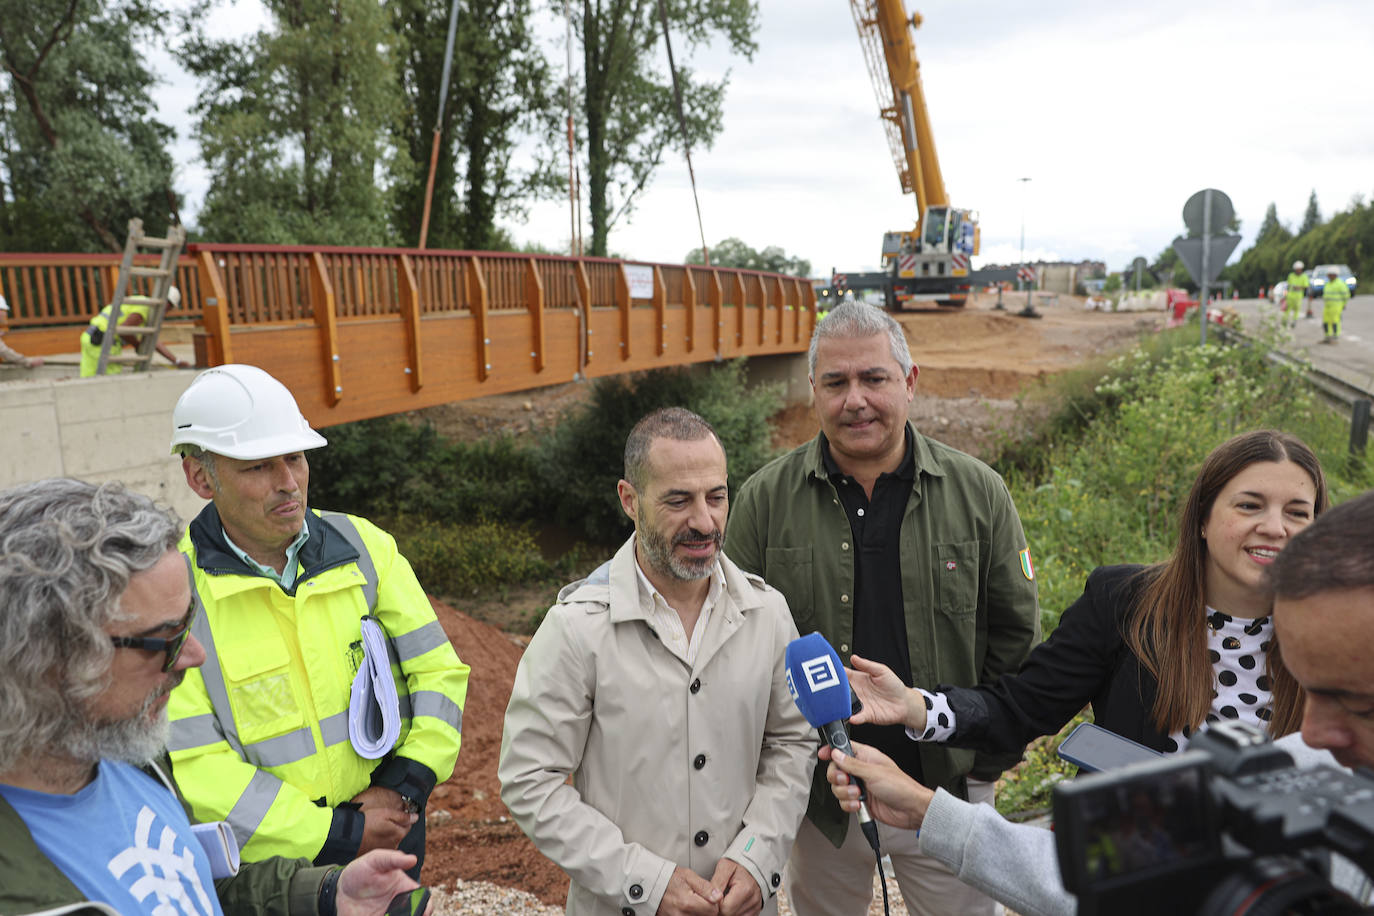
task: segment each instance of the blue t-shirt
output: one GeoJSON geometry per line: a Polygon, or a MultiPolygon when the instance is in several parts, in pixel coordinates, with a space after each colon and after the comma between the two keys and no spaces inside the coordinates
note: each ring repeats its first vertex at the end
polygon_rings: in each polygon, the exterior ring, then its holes
{"type": "Polygon", "coordinates": [[[40,851],[56,865],[89,900],[106,903],[127,916],[222,916],[207,858],[191,830],[183,809],[173,794],[147,774],[127,764],[101,760],[94,780],[74,795],[50,794],[0,784],[0,792],[27,825],[40,851]]]}

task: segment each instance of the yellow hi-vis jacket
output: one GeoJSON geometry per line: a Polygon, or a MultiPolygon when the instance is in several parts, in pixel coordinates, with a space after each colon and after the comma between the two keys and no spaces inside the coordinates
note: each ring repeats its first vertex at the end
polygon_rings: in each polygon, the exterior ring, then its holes
{"type": "Polygon", "coordinates": [[[459,660],[413,572],[389,535],[361,518],[333,513],[306,512],[309,537],[300,550],[301,571],[291,590],[248,568],[229,547],[213,503],[192,521],[179,546],[190,566],[198,612],[191,632],[203,643],[208,658],[202,667],[189,670],[168,701],[172,728],[169,749],[175,777],[198,820],[228,820],[246,862],[277,855],[345,864],[356,855],[365,824],[362,812],[341,805],[372,784],[387,787],[422,806],[435,784],[452,776],[459,748],[469,668],[459,660]],[[395,748],[379,761],[357,755],[349,739],[348,714],[351,683],[361,661],[360,619],[372,612],[388,635],[400,703],[401,731],[395,748]]]}

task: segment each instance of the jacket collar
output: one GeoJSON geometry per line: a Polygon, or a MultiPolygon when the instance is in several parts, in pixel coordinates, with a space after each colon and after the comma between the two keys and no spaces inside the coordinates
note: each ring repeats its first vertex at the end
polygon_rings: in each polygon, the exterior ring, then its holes
{"type": "MultiPolygon", "coordinates": [[[[247,565],[232,551],[224,537],[223,524],[212,501],[191,522],[188,531],[190,538],[196,549],[195,564],[209,575],[235,575],[269,579],[247,565]]],[[[310,534],[297,556],[303,571],[296,577],[296,585],[329,569],[355,562],[359,559],[359,554],[333,526],[324,522],[312,509],[305,513],[305,523],[310,534]]],[[[294,594],[295,584],[287,593],[294,594]]]]}
{"type": "MultiPolygon", "coordinates": [[[[604,563],[585,579],[570,585],[559,592],[559,603],[588,602],[607,605],[611,623],[639,620],[648,622],[639,600],[634,540],[632,535],[619,549],[612,559],[604,563]]],[[[762,606],[757,591],[738,567],[722,553],[719,558],[723,579],[722,593],[713,610],[732,622],[742,613],[762,606]]]]}
{"type": "MultiPolygon", "coordinates": [[[[929,442],[914,426],[909,419],[906,424],[915,451],[914,458],[915,471],[913,487],[919,487],[923,474],[935,477],[944,477],[946,473],[942,464],[931,448],[929,442]]],[[[807,446],[806,464],[808,478],[824,482],[829,480],[822,445],[823,433],[819,433],[807,446]]]]}

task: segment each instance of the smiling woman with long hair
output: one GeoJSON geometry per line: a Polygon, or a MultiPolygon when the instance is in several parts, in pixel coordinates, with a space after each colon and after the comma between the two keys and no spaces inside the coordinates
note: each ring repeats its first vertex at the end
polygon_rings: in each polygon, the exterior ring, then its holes
{"type": "Polygon", "coordinates": [[[1205,723],[1223,718],[1256,721],[1275,738],[1296,730],[1302,715],[1302,694],[1276,651],[1265,570],[1292,537],[1328,507],[1327,489],[1318,459],[1301,439],[1273,429],[1237,435],[1216,448],[1204,461],[1180,513],[1177,546],[1162,564],[1099,567],[1089,575],[1083,595],[1066,610],[1052,636],[1032,652],[1020,670],[986,687],[907,689],[889,669],[854,656],[851,682],[866,706],[852,722],[905,723],[913,738],[980,750],[1019,750],[1036,737],[1056,733],[1088,703],[1098,725],[1164,753],[1177,752],[1205,723]]]}

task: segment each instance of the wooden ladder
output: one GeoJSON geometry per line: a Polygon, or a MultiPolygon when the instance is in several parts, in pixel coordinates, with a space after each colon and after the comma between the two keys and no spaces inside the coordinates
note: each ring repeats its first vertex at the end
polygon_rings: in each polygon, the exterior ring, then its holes
{"type": "Polygon", "coordinates": [[[146,371],[152,363],[176,274],[177,262],[186,240],[186,230],[180,225],[172,226],[167,239],[144,235],[142,220],[135,217],[129,221],[127,238],[112,302],[111,313],[103,339],[96,374],[104,375],[109,364],[132,366],[132,372],[146,371]],[[151,306],[147,319],[142,325],[119,327],[121,315],[125,306],[151,306]],[[137,336],[141,338],[133,355],[110,356],[111,344],[117,333],[120,337],[137,336]],[[131,277],[152,277],[151,295],[129,295],[131,277]],[[142,248],[161,253],[158,267],[136,266],[134,260],[142,248]]]}

